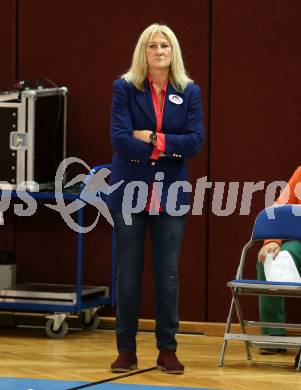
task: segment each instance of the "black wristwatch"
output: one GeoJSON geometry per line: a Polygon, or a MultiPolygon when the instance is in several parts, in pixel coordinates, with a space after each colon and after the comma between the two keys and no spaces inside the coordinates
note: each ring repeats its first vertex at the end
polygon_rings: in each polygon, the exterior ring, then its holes
{"type": "Polygon", "coordinates": [[[154,130],[150,135],[149,137],[152,144],[155,145],[157,141],[157,134],[154,130]]]}

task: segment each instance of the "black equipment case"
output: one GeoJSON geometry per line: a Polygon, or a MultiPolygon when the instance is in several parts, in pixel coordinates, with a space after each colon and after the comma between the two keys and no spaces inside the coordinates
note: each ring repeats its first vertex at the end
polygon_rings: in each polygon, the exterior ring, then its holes
{"type": "Polygon", "coordinates": [[[48,189],[53,189],[57,168],[65,157],[66,143],[67,88],[62,87],[58,88],[48,88],[26,89],[22,91],[11,91],[0,93],[0,189],[15,189],[20,185],[24,185],[24,190],[33,191],[48,189]]]}

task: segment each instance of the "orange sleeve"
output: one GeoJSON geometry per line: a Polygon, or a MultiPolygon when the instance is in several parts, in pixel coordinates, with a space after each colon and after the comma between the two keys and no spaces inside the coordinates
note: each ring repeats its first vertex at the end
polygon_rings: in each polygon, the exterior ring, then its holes
{"type": "MultiPolygon", "coordinates": [[[[299,166],[295,171],[289,180],[289,181],[284,189],[281,193],[279,197],[274,203],[275,205],[280,204],[301,204],[301,166],[299,166]]],[[[275,242],[281,245],[282,241],[283,240],[271,239],[270,240],[266,240],[264,241],[264,245],[271,242],[275,242]]]]}

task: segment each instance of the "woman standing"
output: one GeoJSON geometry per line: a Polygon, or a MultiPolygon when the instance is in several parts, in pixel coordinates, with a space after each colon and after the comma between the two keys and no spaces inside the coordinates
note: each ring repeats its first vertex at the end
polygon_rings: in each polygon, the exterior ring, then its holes
{"type": "MultiPolygon", "coordinates": [[[[200,89],[188,76],[185,70],[178,41],[172,30],[165,25],[153,24],[144,30],[137,43],[129,71],[114,82],[111,123],[111,138],[114,151],[110,185],[123,181],[122,185],[108,197],[108,203],[113,217],[117,246],[117,318],[116,329],[118,356],[111,366],[112,372],[126,372],[137,367],[136,346],[141,290],[141,281],[144,263],[144,245],[146,229],[150,229],[152,245],[152,265],[155,293],[155,311],[156,327],[155,331],[159,355],[157,361],[158,368],[168,373],[182,374],[185,369],[176,356],[177,343],[175,337],[179,325],[178,310],[178,261],[186,217],[181,211],[180,207],[189,204],[187,188],[173,183],[188,180],[188,159],[199,153],[204,140],[203,119],[200,97],[200,89]],[[123,199],[125,186],[134,181],[143,182],[148,190],[148,197],[144,209],[131,216],[131,225],[126,222],[123,199]],[[170,212],[169,204],[174,204],[174,212],[170,212]]],[[[133,202],[137,201],[137,193],[133,192],[133,202]]]]}

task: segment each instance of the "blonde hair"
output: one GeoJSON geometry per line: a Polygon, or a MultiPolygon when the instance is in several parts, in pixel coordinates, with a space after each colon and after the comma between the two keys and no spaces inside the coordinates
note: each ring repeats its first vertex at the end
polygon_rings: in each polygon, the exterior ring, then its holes
{"type": "Polygon", "coordinates": [[[148,70],[145,51],[147,43],[152,40],[153,36],[157,33],[163,34],[169,42],[172,49],[170,69],[170,73],[169,75],[170,81],[174,88],[182,92],[184,91],[188,84],[194,82],[189,77],[185,69],[182,57],[180,46],[178,40],[172,30],[167,25],[152,24],[143,31],[139,38],[134,51],[130,68],[126,73],[121,76],[121,78],[133,83],[137,89],[144,90],[144,82],[147,76],[148,70]]]}

